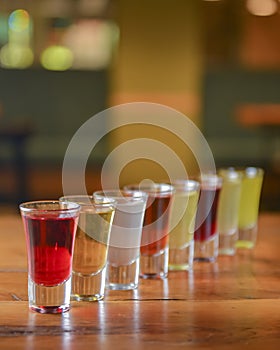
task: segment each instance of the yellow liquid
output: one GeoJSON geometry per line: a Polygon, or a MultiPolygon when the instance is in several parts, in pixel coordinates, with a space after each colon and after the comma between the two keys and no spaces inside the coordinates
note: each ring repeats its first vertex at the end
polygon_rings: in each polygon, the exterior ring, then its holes
{"type": "Polygon", "coordinates": [[[238,240],[235,244],[235,247],[238,248],[252,249],[254,246],[254,242],[242,240],[238,240]]]}
{"type": "Polygon", "coordinates": [[[254,177],[244,177],[242,180],[241,189],[241,193],[239,211],[239,228],[249,228],[255,225],[257,221],[259,208],[259,204],[262,185],[263,177],[261,172],[254,177]]]}
{"type": "Polygon", "coordinates": [[[169,249],[181,249],[187,246],[192,239],[193,241],[194,233],[195,217],[197,209],[197,205],[199,196],[199,191],[192,191],[187,193],[181,192],[175,193],[171,209],[170,228],[172,228],[169,234],[169,249]]]}
{"type": "Polygon", "coordinates": [[[93,274],[102,270],[105,266],[107,259],[108,246],[113,216],[113,210],[103,213],[80,212],[79,223],[76,234],[73,259],[73,272],[85,275],[93,274]]]}

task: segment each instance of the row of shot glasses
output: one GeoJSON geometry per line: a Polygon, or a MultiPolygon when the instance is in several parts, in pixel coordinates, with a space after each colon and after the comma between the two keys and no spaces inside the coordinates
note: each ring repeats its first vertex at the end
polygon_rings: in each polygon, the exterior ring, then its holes
{"type": "Polygon", "coordinates": [[[242,170],[222,169],[216,174],[204,174],[197,180],[175,180],[170,183],[143,182],[135,185],[127,185],[121,190],[106,190],[94,192],[92,196],[86,195],[66,195],[55,201],[41,201],[22,203],[20,209],[24,224],[28,257],[28,292],[30,309],[42,313],[59,313],[70,310],[70,299],[80,301],[103,300],[106,288],[114,290],[130,290],[138,287],[139,278],[165,279],[169,271],[191,270],[194,261],[214,262],[219,254],[234,255],[237,248],[253,248],[256,241],[258,208],[264,170],[250,167],[242,170]]]}

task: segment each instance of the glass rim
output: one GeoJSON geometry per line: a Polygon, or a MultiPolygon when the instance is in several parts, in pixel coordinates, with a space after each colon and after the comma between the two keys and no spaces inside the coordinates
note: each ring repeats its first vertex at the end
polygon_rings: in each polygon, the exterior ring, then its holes
{"type": "Polygon", "coordinates": [[[242,174],[234,168],[232,167],[228,167],[230,168],[219,168],[218,171],[218,175],[222,177],[223,179],[225,178],[227,180],[241,180],[242,178],[242,174]]]}
{"type": "Polygon", "coordinates": [[[80,205],[74,202],[68,202],[56,200],[38,200],[34,201],[27,201],[20,204],[19,207],[21,211],[27,213],[36,212],[55,213],[68,212],[80,210],[80,205]],[[58,207],[56,208],[47,208],[48,205],[58,205],[58,207]],[[45,205],[45,207],[40,209],[40,205],[45,205]],[[61,205],[64,205],[68,207],[61,207],[61,205]]]}
{"type": "Polygon", "coordinates": [[[264,175],[264,169],[260,167],[256,166],[237,166],[235,167],[221,168],[221,170],[229,170],[234,172],[234,171],[238,173],[242,176],[249,177],[254,177],[257,175],[264,175]]]}
{"type": "Polygon", "coordinates": [[[191,179],[176,179],[172,181],[171,180],[171,185],[175,188],[175,192],[187,192],[196,191],[200,189],[200,184],[198,181],[191,179]]]}
{"type": "Polygon", "coordinates": [[[112,200],[115,202],[120,199],[133,200],[147,200],[147,194],[143,191],[136,190],[116,189],[110,189],[106,190],[100,190],[93,192],[93,196],[94,200],[98,200],[104,198],[109,199],[107,200],[112,200]],[[127,197],[126,195],[122,194],[127,194],[127,197]]]}
{"type": "Polygon", "coordinates": [[[135,187],[135,190],[143,191],[149,195],[154,196],[163,196],[172,195],[175,191],[175,187],[171,184],[160,182],[162,183],[156,183],[152,182],[151,184],[147,184],[141,185],[141,183],[137,184],[137,183],[126,185],[124,187],[125,190],[133,190],[135,187]]]}
{"type": "Polygon", "coordinates": [[[78,204],[81,206],[93,206],[97,209],[102,208],[106,208],[115,207],[116,203],[116,201],[114,198],[105,196],[101,199],[103,200],[97,202],[93,195],[64,195],[66,196],[61,196],[58,201],[73,202],[78,204]],[[88,202],[87,200],[83,201],[83,199],[88,199],[88,202]]]}
{"type": "Polygon", "coordinates": [[[258,167],[249,166],[244,168],[243,173],[244,175],[245,173],[246,177],[253,177],[257,175],[263,175],[264,173],[264,169],[259,167],[258,167]]]}
{"type": "Polygon", "coordinates": [[[216,173],[202,173],[200,177],[200,183],[201,189],[210,188],[208,189],[216,188],[220,188],[222,185],[223,181],[222,176],[220,176],[216,173]]]}

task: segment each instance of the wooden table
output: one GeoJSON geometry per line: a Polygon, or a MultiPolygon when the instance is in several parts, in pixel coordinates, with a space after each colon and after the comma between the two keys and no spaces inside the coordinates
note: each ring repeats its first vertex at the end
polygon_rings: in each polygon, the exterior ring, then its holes
{"type": "Polygon", "coordinates": [[[167,280],[141,280],[139,289],[134,291],[108,291],[104,300],[100,302],[73,302],[70,312],[61,315],[43,315],[29,311],[27,300],[27,281],[25,245],[22,225],[19,215],[0,216],[0,349],[53,349],[114,349],[184,349],[188,348],[235,349],[279,349],[280,341],[280,213],[269,214],[265,213],[260,215],[259,226],[259,238],[257,246],[252,254],[239,254],[233,257],[219,257],[216,263],[196,263],[193,272],[171,272],[167,280]]]}

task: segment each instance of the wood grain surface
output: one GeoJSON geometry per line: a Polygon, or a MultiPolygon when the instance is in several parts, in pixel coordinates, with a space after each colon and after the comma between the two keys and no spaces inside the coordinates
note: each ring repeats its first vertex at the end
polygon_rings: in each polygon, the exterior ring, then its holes
{"type": "Polygon", "coordinates": [[[73,302],[70,312],[60,315],[42,315],[29,311],[27,300],[27,272],[25,242],[22,223],[19,215],[0,216],[0,349],[132,349],[183,349],[187,348],[204,349],[279,349],[280,343],[280,214],[260,214],[258,242],[254,251],[239,252],[235,257],[219,257],[216,263],[196,263],[192,272],[171,272],[166,280],[140,280],[139,289],[132,291],[107,291],[104,300],[100,302],[73,302]]]}

